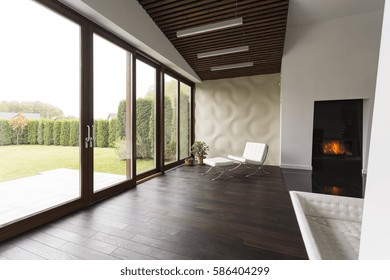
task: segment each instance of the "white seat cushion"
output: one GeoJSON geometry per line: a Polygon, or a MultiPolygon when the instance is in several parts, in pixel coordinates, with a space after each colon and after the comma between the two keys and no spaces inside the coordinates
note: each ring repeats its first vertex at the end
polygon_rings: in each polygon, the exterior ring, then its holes
{"type": "Polygon", "coordinates": [[[320,217],[306,216],[309,225],[321,257],[321,259],[332,260],[357,260],[359,255],[360,238],[361,230],[361,223],[344,220],[322,218],[320,217]]]}
{"type": "Polygon", "coordinates": [[[226,158],[220,157],[216,157],[214,158],[207,158],[203,160],[204,163],[208,165],[217,167],[220,166],[226,166],[233,165],[234,163],[234,161],[226,158]]]}
{"type": "Polygon", "coordinates": [[[245,158],[239,156],[229,155],[228,154],[228,158],[232,160],[244,163],[245,162],[245,158]]]}
{"type": "Polygon", "coordinates": [[[302,192],[290,191],[291,198],[308,255],[310,259],[327,259],[331,260],[340,259],[347,259],[351,260],[358,259],[360,243],[361,224],[363,208],[363,199],[302,192]]]}

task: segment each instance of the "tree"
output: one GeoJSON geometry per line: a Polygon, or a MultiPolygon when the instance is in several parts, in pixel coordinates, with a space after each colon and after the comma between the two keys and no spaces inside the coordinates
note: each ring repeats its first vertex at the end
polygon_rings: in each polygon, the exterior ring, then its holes
{"type": "Polygon", "coordinates": [[[52,119],[55,118],[61,118],[63,117],[63,113],[61,109],[50,104],[44,103],[38,101],[34,102],[19,102],[13,101],[9,102],[5,101],[1,101],[0,104],[0,111],[3,112],[20,112],[39,113],[42,118],[52,119]]]}
{"type": "Polygon", "coordinates": [[[69,120],[63,120],[61,125],[60,136],[60,145],[63,146],[69,146],[70,130],[70,124],[69,120]]]}
{"type": "Polygon", "coordinates": [[[12,129],[10,124],[8,120],[2,119],[0,119],[0,146],[7,145],[11,145],[12,143],[12,129]]]}
{"type": "Polygon", "coordinates": [[[62,122],[58,120],[54,122],[53,129],[53,144],[56,145],[60,145],[61,134],[61,130],[62,122]]]}
{"type": "Polygon", "coordinates": [[[54,141],[53,137],[54,125],[54,121],[50,120],[43,120],[43,135],[44,145],[53,145],[54,141]]]}
{"type": "Polygon", "coordinates": [[[126,100],[121,100],[118,106],[117,119],[118,117],[118,133],[117,137],[121,138],[125,138],[126,134],[126,100]]]}
{"type": "Polygon", "coordinates": [[[20,113],[18,113],[16,117],[15,117],[10,120],[10,124],[12,129],[16,134],[16,144],[19,145],[19,138],[21,134],[22,134],[24,129],[28,124],[28,122],[26,118],[20,113]]]}
{"type": "Polygon", "coordinates": [[[42,120],[40,120],[38,125],[37,132],[37,142],[40,146],[41,145],[44,143],[44,124],[42,120]]]}
{"type": "Polygon", "coordinates": [[[78,146],[79,144],[79,121],[77,120],[71,120],[70,123],[70,128],[69,145],[72,146],[78,146]]]}
{"type": "Polygon", "coordinates": [[[115,147],[116,145],[117,139],[120,139],[119,134],[117,138],[118,124],[118,119],[116,118],[114,118],[109,121],[109,146],[111,147],[115,147]]]}
{"type": "Polygon", "coordinates": [[[97,123],[97,147],[100,147],[105,148],[109,146],[109,121],[107,120],[98,120],[97,123]]]}
{"type": "Polygon", "coordinates": [[[28,132],[27,138],[28,136],[28,143],[34,145],[38,143],[38,131],[39,121],[37,120],[32,120],[28,122],[27,130],[28,132]]]}
{"type": "Polygon", "coordinates": [[[136,104],[136,132],[137,158],[149,158],[151,149],[149,134],[150,136],[150,122],[152,110],[153,103],[152,99],[148,98],[138,98],[136,104]]]}

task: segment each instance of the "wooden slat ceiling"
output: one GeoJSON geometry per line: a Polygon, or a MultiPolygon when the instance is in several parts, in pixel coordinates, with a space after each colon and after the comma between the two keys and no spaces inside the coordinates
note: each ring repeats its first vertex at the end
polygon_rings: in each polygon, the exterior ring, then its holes
{"type": "Polygon", "coordinates": [[[138,0],[139,2],[161,30],[202,80],[229,78],[262,74],[280,73],[286,28],[289,0],[155,0],[138,0]],[[185,29],[236,18],[243,17],[243,25],[212,32],[178,38],[176,32],[185,29]],[[197,59],[198,53],[242,46],[249,46],[249,51],[206,58],[197,59]],[[211,66],[216,66],[254,61],[254,67],[217,71],[210,71],[211,66]]]}

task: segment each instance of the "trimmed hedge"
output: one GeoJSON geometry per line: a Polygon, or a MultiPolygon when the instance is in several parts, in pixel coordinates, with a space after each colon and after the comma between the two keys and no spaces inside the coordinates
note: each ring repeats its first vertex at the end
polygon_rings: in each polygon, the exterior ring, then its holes
{"type": "MultiPolygon", "coordinates": [[[[150,138],[151,126],[151,117],[153,105],[153,100],[148,98],[141,99],[137,99],[136,106],[136,158],[150,158],[153,156],[150,138]]],[[[154,127],[154,123],[152,123],[152,127],[154,127]]]]}
{"type": "MultiPolygon", "coordinates": [[[[44,119],[40,120],[29,120],[27,126],[23,131],[19,138],[20,143],[28,144],[72,146],[78,146],[80,141],[79,136],[80,131],[79,124],[79,120],[75,119],[51,120],[44,119]]],[[[137,99],[136,104],[136,158],[150,158],[154,156],[155,119],[154,108],[155,104],[153,99],[147,97],[137,99]]],[[[103,148],[108,147],[117,147],[126,136],[125,130],[126,126],[126,101],[122,100],[118,107],[117,118],[109,120],[94,120],[94,146],[103,148]]],[[[176,138],[177,134],[176,127],[176,121],[177,113],[175,100],[165,95],[164,108],[164,124],[165,136],[164,140],[165,152],[165,159],[176,159],[176,138]]],[[[181,141],[181,155],[187,154],[188,150],[188,140],[185,136],[188,132],[190,118],[188,117],[189,105],[188,95],[184,92],[180,92],[180,102],[181,112],[179,112],[180,117],[181,141]]],[[[0,120],[0,145],[9,145],[16,144],[16,133],[12,130],[9,120],[0,120]]]]}
{"type": "Polygon", "coordinates": [[[28,144],[32,144],[33,145],[38,144],[38,129],[39,121],[37,120],[30,120],[32,121],[28,121],[27,132],[28,144]]]}
{"type": "Polygon", "coordinates": [[[53,136],[54,125],[54,121],[48,120],[42,120],[43,126],[44,127],[43,132],[44,145],[53,145],[54,141],[53,136]]]}
{"type": "Polygon", "coordinates": [[[12,140],[13,136],[13,132],[10,124],[8,120],[0,120],[0,146],[13,144],[12,140]]]}
{"type": "Polygon", "coordinates": [[[104,148],[109,146],[109,121],[107,120],[98,120],[97,123],[97,134],[95,134],[95,136],[97,139],[97,147],[99,147],[104,148]]]}
{"type": "Polygon", "coordinates": [[[62,121],[61,120],[61,124],[60,141],[60,145],[63,146],[69,146],[70,132],[70,122],[66,120],[62,121]]]}
{"type": "Polygon", "coordinates": [[[44,124],[42,119],[40,122],[39,120],[37,131],[37,142],[39,145],[43,145],[44,143],[44,124]]]}
{"type": "Polygon", "coordinates": [[[61,141],[61,128],[62,122],[60,121],[55,121],[53,127],[53,144],[59,146],[61,141]]]}
{"type": "Polygon", "coordinates": [[[120,134],[118,131],[119,130],[118,125],[119,127],[118,119],[116,118],[112,119],[111,119],[109,123],[109,140],[108,138],[109,143],[109,147],[116,147],[117,139],[121,139],[120,134]]]}
{"type": "Polygon", "coordinates": [[[77,120],[71,120],[70,122],[69,120],[70,127],[69,144],[69,146],[79,146],[79,121],[77,120]]]}

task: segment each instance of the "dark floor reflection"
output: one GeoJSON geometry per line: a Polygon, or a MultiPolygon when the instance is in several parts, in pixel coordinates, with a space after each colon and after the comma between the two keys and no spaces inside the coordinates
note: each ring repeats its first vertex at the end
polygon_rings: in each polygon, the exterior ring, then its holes
{"type": "Polygon", "coordinates": [[[348,172],[338,172],[334,170],[319,170],[311,171],[291,169],[282,169],[282,173],[288,190],[302,191],[327,194],[345,196],[362,198],[364,195],[365,177],[355,172],[350,173],[348,172]]]}

